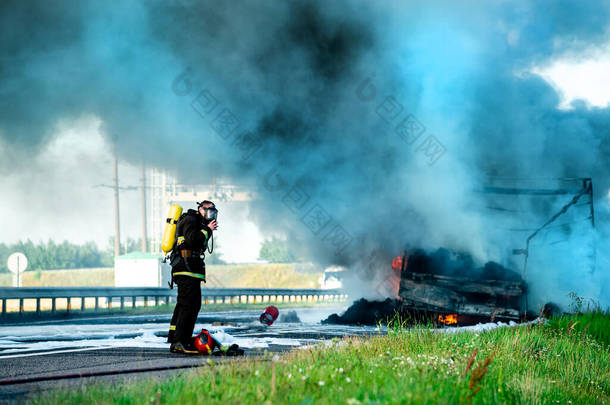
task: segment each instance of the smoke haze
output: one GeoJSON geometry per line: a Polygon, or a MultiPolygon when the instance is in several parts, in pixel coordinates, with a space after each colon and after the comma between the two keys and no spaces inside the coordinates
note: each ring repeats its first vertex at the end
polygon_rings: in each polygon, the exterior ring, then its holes
{"type": "MultiPolygon", "coordinates": [[[[511,250],[524,247],[526,237],[571,200],[572,195],[517,201],[511,225],[499,226],[501,219],[487,208],[496,203],[488,194],[475,192],[494,178],[533,179],[535,188],[562,187],[554,178],[592,177],[598,216],[595,235],[586,226],[586,215],[570,210],[569,225],[550,232],[561,236],[561,245],[538,244],[528,272],[535,306],[549,299],[566,305],[569,291],[609,306],[607,218],[610,152],[610,110],[573,102],[570,109],[558,109],[561,99],[554,88],[532,70],[557,58],[578,58],[608,43],[608,2],[557,1],[492,3],[435,1],[422,6],[416,2],[312,1],[239,1],[229,3],[132,1],[107,9],[90,0],[72,4],[54,0],[33,5],[11,0],[0,5],[0,147],[3,152],[2,175],[12,176],[50,141],[60,123],[93,116],[123,161],[167,169],[186,183],[222,177],[258,187],[261,201],[256,201],[250,215],[264,233],[285,233],[297,248],[320,263],[358,267],[362,258],[379,251],[379,273],[406,245],[432,249],[443,247],[470,252],[481,264],[490,259],[520,271],[523,257],[512,255],[511,250]],[[506,230],[524,224],[532,231],[517,233],[506,230]]],[[[372,293],[367,282],[359,281],[360,296],[372,293]]]]}

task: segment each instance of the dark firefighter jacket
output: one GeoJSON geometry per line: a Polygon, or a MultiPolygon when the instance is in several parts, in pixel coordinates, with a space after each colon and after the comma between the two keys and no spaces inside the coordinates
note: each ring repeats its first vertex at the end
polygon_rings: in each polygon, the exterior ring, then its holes
{"type": "Polygon", "coordinates": [[[182,215],[177,224],[176,233],[176,245],[172,253],[172,276],[186,276],[191,277],[205,281],[205,264],[203,258],[209,240],[212,235],[210,228],[203,224],[201,215],[196,210],[190,209],[182,215]]]}

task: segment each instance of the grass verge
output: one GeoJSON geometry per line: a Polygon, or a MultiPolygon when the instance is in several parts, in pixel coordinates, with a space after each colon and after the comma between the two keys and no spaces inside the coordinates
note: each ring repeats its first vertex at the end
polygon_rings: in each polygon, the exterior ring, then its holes
{"type": "Polygon", "coordinates": [[[34,399],[32,403],[75,404],[85,403],[108,404],[218,404],[237,403],[342,404],[402,403],[435,404],[540,404],[597,404],[610,402],[610,347],[604,337],[597,332],[610,328],[610,315],[598,314],[553,319],[546,324],[497,329],[483,333],[439,333],[426,328],[406,330],[393,329],[384,337],[337,339],[329,345],[294,351],[282,356],[262,361],[229,362],[182,373],[162,381],[149,380],[118,386],[92,385],[69,391],[56,391],[34,399]],[[574,321],[589,325],[587,329],[574,326],[574,321]]]}

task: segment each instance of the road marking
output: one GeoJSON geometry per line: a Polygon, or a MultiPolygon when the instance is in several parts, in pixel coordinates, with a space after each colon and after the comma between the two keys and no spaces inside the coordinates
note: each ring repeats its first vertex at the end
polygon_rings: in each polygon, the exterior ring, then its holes
{"type": "Polygon", "coordinates": [[[38,356],[54,354],[69,353],[86,351],[97,350],[102,350],[112,348],[115,346],[101,346],[99,347],[91,347],[75,349],[58,350],[52,351],[41,352],[33,353],[29,353],[10,355],[0,356],[0,360],[4,359],[38,356]]]}

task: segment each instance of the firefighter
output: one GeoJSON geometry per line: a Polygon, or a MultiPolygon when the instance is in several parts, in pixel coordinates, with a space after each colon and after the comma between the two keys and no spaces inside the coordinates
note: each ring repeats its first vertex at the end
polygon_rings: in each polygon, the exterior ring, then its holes
{"type": "Polygon", "coordinates": [[[205,271],[204,254],[213,235],[213,231],[217,229],[217,210],[213,202],[206,200],[198,204],[197,210],[190,209],[179,218],[176,229],[176,243],[171,255],[172,277],[172,283],[177,284],[178,288],[177,300],[170,326],[167,342],[171,343],[170,350],[173,353],[200,354],[194,345],[192,335],[198,314],[201,307],[201,281],[205,281],[205,271]]]}

